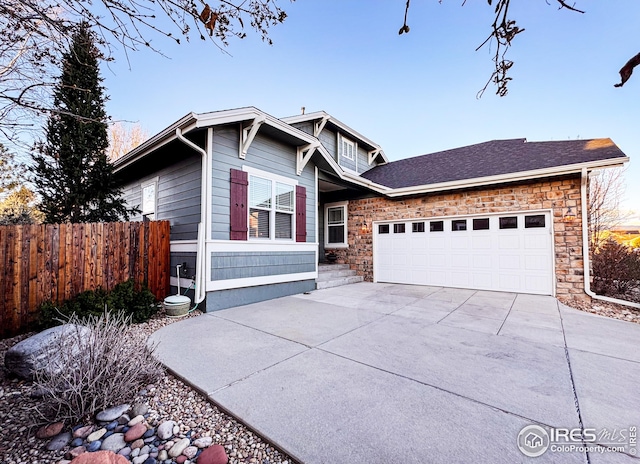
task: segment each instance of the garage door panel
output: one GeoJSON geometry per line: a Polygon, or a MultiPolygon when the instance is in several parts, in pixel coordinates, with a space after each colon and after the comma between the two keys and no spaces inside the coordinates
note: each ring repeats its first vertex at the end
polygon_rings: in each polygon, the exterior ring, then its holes
{"type": "Polygon", "coordinates": [[[505,290],[517,291],[521,291],[521,279],[519,275],[511,274],[499,274],[499,286],[505,290]]]}
{"type": "Polygon", "coordinates": [[[538,235],[524,236],[524,248],[530,250],[545,250],[549,248],[549,244],[550,240],[548,235],[543,235],[542,234],[538,235]]]}
{"type": "Polygon", "coordinates": [[[501,235],[498,244],[498,249],[504,250],[515,249],[520,249],[520,237],[515,235],[501,235]]]}
{"type": "Polygon", "coordinates": [[[536,255],[529,255],[524,257],[525,269],[527,271],[543,271],[549,268],[549,260],[547,257],[536,255]]]}
{"type": "Polygon", "coordinates": [[[519,255],[511,254],[507,254],[499,256],[499,269],[503,270],[508,269],[517,270],[521,268],[521,261],[519,255]]]}
{"type": "Polygon", "coordinates": [[[492,247],[492,238],[489,236],[484,236],[482,237],[472,237],[472,248],[475,250],[484,250],[491,249],[492,247]]]}
{"type": "Polygon", "coordinates": [[[452,269],[460,268],[464,269],[468,269],[470,266],[469,259],[469,255],[465,254],[453,254],[452,252],[451,259],[451,265],[452,269]]]}
{"type": "MultiPolygon", "coordinates": [[[[554,281],[551,224],[550,213],[544,212],[545,218],[545,227],[525,227],[525,216],[533,213],[492,214],[487,216],[455,217],[456,221],[465,219],[468,229],[461,231],[452,231],[452,219],[416,220],[425,223],[424,232],[415,232],[411,221],[400,221],[395,224],[404,224],[405,233],[399,233],[404,228],[390,223],[389,234],[379,234],[376,226],[374,264],[376,281],[473,288],[487,290],[552,294],[554,281]],[[500,217],[517,217],[517,228],[500,229],[500,217]],[[443,230],[430,231],[430,222],[443,223],[443,230]],[[482,219],[476,222],[478,230],[473,230],[475,218],[482,219]]],[[[501,222],[504,227],[512,227],[516,223],[512,219],[501,222]]]]}
{"type": "Polygon", "coordinates": [[[490,270],[492,267],[492,259],[491,255],[481,254],[474,254],[472,258],[472,262],[471,267],[474,269],[479,269],[490,270]]]}
{"type": "Polygon", "coordinates": [[[478,272],[472,274],[472,283],[473,287],[478,288],[492,288],[492,278],[491,274],[487,273],[476,273],[478,272]]]}
{"type": "Polygon", "coordinates": [[[440,236],[441,233],[436,233],[436,236],[429,235],[428,237],[429,245],[428,243],[428,248],[432,250],[444,250],[446,247],[446,241],[444,237],[440,236]]]}
{"type": "Polygon", "coordinates": [[[451,239],[451,249],[455,250],[459,250],[463,249],[465,250],[469,248],[469,238],[465,236],[452,236],[451,239]]]}

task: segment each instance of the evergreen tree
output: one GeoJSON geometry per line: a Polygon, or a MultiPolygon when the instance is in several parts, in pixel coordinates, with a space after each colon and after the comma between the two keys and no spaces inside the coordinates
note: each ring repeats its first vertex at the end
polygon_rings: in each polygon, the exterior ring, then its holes
{"type": "Polygon", "coordinates": [[[46,130],[46,141],[38,144],[34,159],[34,183],[42,201],[39,207],[48,223],[115,221],[128,218],[130,212],[121,198],[121,192],[116,183],[112,165],[107,161],[108,135],[107,116],[104,107],[105,98],[98,63],[102,55],[95,44],[95,36],[86,24],[81,24],[75,33],[69,50],[63,55],[61,75],[54,89],[54,110],[48,118],[46,130]]]}

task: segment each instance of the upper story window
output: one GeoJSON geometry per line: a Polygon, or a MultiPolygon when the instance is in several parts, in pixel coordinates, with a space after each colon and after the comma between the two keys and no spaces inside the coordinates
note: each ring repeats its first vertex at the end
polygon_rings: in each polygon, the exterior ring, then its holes
{"type": "Polygon", "coordinates": [[[349,160],[355,160],[355,143],[341,136],[341,156],[349,160]]]}
{"type": "Polygon", "coordinates": [[[295,181],[288,182],[280,177],[271,176],[267,173],[258,175],[250,173],[249,178],[249,220],[249,238],[294,240],[295,190],[295,181]]]}
{"type": "Polygon", "coordinates": [[[141,197],[142,203],[141,207],[142,211],[142,216],[144,220],[155,220],[157,207],[157,178],[146,182],[141,185],[141,197]]]}
{"type": "Polygon", "coordinates": [[[339,203],[333,203],[325,205],[325,248],[344,248],[348,246],[347,239],[347,202],[341,202],[339,203]]]}

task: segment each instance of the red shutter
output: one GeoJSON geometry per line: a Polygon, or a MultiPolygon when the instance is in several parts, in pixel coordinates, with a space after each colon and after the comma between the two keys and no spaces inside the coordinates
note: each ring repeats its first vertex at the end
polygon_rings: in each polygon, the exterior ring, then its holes
{"type": "Polygon", "coordinates": [[[306,242],[306,188],[298,185],[296,188],[296,242],[306,242]]]}
{"type": "Polygon", "coordinates": [[[248,175],[245,171],[231,169],[230,198],[230,240],[247,240],[247,223],[248,175]]]}

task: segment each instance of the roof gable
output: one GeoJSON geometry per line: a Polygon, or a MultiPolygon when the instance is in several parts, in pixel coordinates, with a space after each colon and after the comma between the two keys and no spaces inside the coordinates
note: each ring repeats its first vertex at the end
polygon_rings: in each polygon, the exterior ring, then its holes
{"type": "Polygon", "coordinates": [[[396,161],[378,166],[362,174],[362,177],[394,189],[467,180],[472,179],[535,171],[600,161],[613,160],[622,163],[628,159],[610,138],[599,139],[541,142],[528,142],[524,139],[496,140],[396,161]]]}

